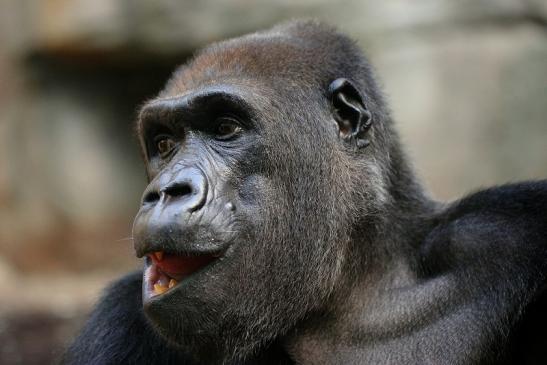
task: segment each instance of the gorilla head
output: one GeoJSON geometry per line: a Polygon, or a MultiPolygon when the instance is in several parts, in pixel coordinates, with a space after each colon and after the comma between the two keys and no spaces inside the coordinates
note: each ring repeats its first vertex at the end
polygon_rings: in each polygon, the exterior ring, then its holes
{"type": "Polygon", "coordinates": [[[243,358],[287,335],[301,323],[329,314],[330,304],[344,297],[357,273],[366,269],[367,252],[378,249],[369,243],[396,188],[393,182],[412,186],[411,178],[393,178],[392,174],[404,175],[405,171],[388,116],[366,61],[353,42],[329,27],[313,22],[296,22],[210,46],[176,71],[159,96],[145,104],[139,115],[138,128],[149,180],[134,226],[135,250],[146,262],[143,291],[145,313],[158,332],[172,343],[203,359],[243,358]]]}

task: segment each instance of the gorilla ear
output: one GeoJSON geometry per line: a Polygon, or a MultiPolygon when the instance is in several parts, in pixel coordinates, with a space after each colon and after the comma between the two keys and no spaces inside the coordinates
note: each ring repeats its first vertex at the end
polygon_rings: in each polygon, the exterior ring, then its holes
{"type": "Polygon", "coordinates": [[[338,78],[331,83],[329,87],[329,93],[331,98],[331,102],[334,110],[334,117],[338,125],[340,135],[344,140],[351,141],[355,141],[359,148],[365,147],[371,142],[364,137],[372,124],[371,114],[366,107],[360,94],[354,85],[348,80],[344,78],[338,78]]]}

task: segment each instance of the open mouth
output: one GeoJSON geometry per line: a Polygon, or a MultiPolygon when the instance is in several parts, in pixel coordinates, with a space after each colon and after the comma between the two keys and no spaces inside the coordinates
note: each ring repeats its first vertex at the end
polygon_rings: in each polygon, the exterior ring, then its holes
{"type": "Polygon", "coordinates": [[[148,297],[154,297],[166,293],[188,277],[211,263],[220,257],[220,254],[207,254],[190,256],[167,253],[163,251],[157,251],[147,255],[147,266],[144,273],[144,281],[145,295],[148,297]]]}

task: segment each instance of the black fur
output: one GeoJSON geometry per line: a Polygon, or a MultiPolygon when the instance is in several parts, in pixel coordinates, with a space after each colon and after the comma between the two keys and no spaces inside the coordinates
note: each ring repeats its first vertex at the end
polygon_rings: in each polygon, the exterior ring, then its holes
{"type": "Polygon", "coordinates": [[[159,96],[145,105],[137,123],[150,182],[134,228],[135,248],[140,257],[159,250],[178,255],[223,253],[217,260],[156,300],[142,299],[140,272],[113,284],[95,310],[86,327],[65,355],[65,364],[225,363],[230,364],[539,364],[547,358],[546,305],[547,265],[547,181],[514,184],[482,190],[450,205],[431,201],[418,183],[401,148],[387,108],[367,62],[353,42],[331,28],[314,22],[292,22],[266,31],[216,44],[199,53],[190,63],[178,69],[159,96]],[[215,135],[208,123],[214,123],[228,110],[238,117],[242,127],[233,139],[215,135]],[[165,138],[174,148],[164,156],[157,151],[157,138],[165,138]]]}

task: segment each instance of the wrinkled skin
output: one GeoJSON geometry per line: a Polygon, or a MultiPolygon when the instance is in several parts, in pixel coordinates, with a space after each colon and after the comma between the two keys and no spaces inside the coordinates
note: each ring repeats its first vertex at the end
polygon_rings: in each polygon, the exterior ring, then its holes
{"type": "Polygon", "coordinates": [[[65,363],[195,363],[324,364],[495,363],[541,359],[545,333],[539,329],[546,317],[535,309],[543,301],[547,263],[547,185],[545,181],[488,189],[446,206],[429,199],[415,178],[400,147],[390,118],[366,60],[350,40],[330,28],[313,22],[297,22],[210,46],[174,73],[164,90],[141,109],[137,126],[149,180],[133,229],[135,252],[146,261],[144,274],[131,275],[112,286],[80,336],[65,356],[65,363]],[[177,284],[162,294],[155,293],[154,285],[163,274],[177,284]],[[123,318],[117,327],[108,321],[123,318]],[[105,338],[92,345],[89,338],[105,338]]]}

